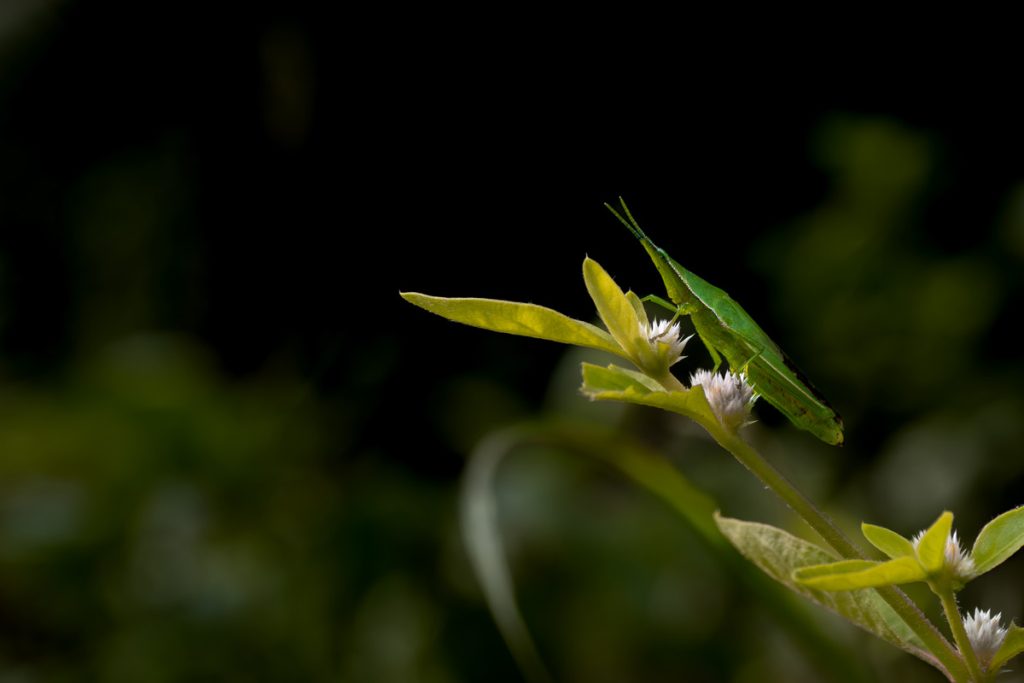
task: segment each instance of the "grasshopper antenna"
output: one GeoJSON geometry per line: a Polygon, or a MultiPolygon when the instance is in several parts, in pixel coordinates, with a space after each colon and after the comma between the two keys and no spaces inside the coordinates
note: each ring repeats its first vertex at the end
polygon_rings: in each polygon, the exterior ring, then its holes
{"type": "Polygon", "coordinates": [[[626,226],[637,239],[643,241],[649,241],[646,235],[633,217],[622,197],[620,195],[619,200],[625,217],[607,203],[603,204],[622,224],[626,226]]]}

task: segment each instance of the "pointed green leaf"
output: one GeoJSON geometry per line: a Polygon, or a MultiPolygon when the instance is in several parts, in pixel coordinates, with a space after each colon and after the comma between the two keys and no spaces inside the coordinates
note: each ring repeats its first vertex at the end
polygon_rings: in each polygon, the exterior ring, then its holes
{"type": "Polygon", "coordinates": [[[643,303],[637,295],[630,290],[626,292],[627,299],[636,312],[638,320],[643,328],[649,328],[649,320],[643,303]]]}
{"type": "Polygon", "coordinates": [[[794,578],[802,584],[812,588],[831,591],[842,591],[900,584],[924,580],[928,576],[914,556],[906,556],[884,562],[874,562],[859,560],[848,560],[836,563],[803,568],[794,573],[794,578]]]}
{"type": "Polygon", "coordinates": [[[1011,624],[1001,646],[994,656],[988,667],[990,671],[995,671],[999,669],[1008,661],[1014,657],[1024,652],[1024,629],[1015,624],[1011,624]]]}
{"type": "Polygon", "coordinates": [[[861,527],[863,535],[872,545],[892,559],[909,555],[914,555],[914,548],[912,542],[896,532],[884,527],[866,523],[862,523],[861,527]]]}
{"type": "Polygon", "coordinates": [[[586,286],[602,320],[613,338],[637,365],[642,367],[651,363],[653,359],[653,353],[650,346],[643,337],[637,312],[627,297],[610,276],[596,261],[586,258],[582,267],[586,286]]]}
{"type": "Polygon", "coordinates": [[[605,368],[587,363],[582,363],[583,381],[582,392],[594,400],[615,400],[658,408],[686,416],[705,426],[712,425],[718,427],[717,420],[702,390],[666,391],[641,373],[634,373],[613,365],[605,368]]]}
{"type": "Polygon", "coordinates": [[[598,393],[624,391],[630,389],[643,393],[664,391],[662,387],[654,380],[642,373],[626,369],[613,364],[603,367],[588,363],[581,363],[584,382],[583,391],[589,395],[598,393]]]}
{"type": "Polygon", "coordinates": [[[874,590],[858,590],[833,593],[815,590],[795,582],[793,572],[809,565],[819,565],[834,561],[837,557],[811,543],[798,538],[780,529],[767,525],[726,518],[716,515],[716,522],[722,532],[741,553],[775,580],[814,602],[838,614],[860,627],[930,663],[935,662],[921,642],[891,608],[874,590]]]}
{"type": "Polygon", "coordinates": [[[619,346],[608,333],[591,324],[570,318],[551,309],[531,304],[479,298],[451,298],[437,297],[406,291],[400,295],[407,301],[430,312],[456,322],[493,331],[542,339],[592,348],[627,357],[619,346]]]}
{"type": "Polygon", "coordinates": [[[1019,507],[1000,515],[986,524],[979,534],[972,550],[971,555],[974,560],[977,574],[987,572],[1003,562],[1019,550],[1024,544],[1024,507],[1019,507]]]}
{"type": "Polygon", "coordinates": [[[925,532],[917,544],[917,556],[922,567],[930,574],[941,570],[945,562],[945,549],[952,526],[953,516],[952,512],[944,511],[932,526],[925,532]]]}

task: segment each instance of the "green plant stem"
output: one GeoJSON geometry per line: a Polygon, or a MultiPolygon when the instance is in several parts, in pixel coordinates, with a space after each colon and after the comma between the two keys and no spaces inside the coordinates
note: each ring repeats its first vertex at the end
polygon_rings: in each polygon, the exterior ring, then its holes
{"type": "Polygon", "coordinates": [[[948,587],[937,589],[933,586],[933,590],[939,597],[947,620],[958,648],[974,680],[980,682],[987,680],[982,672],[980,662],[967,634],[958,607],[955,595],[952,589],[948,587]]]}
{"type": "Polygon", "coordinates": [[[663,374],[655,375],[649,375],[663,386],[667,391],[686,391],[687,387],[676,378],[670,371],[666,370],[663,374]]]}
{"type": "MultiPolygon", "coordinates": [[[[759,453],[736,434],[726,430],[720,425],[705,425],[714,439],[806,521],[823,539],[845,559],[866,559],[860,549],[851,542],[836,525],[759,453]]],[[[969,672],[962,657],[937,628],[927,618],[914,602],[902,591],[892,586],[875,589],[940,662],[956,683],[966,683],[974,672],[969,672]]]]}

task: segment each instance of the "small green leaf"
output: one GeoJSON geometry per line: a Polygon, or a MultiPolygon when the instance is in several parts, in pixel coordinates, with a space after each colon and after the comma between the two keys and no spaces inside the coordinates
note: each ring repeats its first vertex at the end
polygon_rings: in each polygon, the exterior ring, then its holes
{"type": "Polygon", "coordinates": [[[802,584],[812,588],[831,591],[842,591],[891,585],[925,580],[928,576],[914,556],[906,556],[880,563],[860,560],[848,560],[836,563],[803,568],[794,573],[794,578],[802,584]]]}
{"type": "Polygon", "coordinates": [[[479,298],[448,298],[431,296],[413,292],[405,292],[400,295],[407,301],[430,312],[459,323],[493,331],[536,338],[597,349],[628,358],[612,337],[606,332],[591,324],[571,318],[551,309],[531,304],[479,298]]]}
{"type": "Polygon", "coordinates": [[[715,516],[720,530],[741,553],[775,580],[799,594],[845,618],[860,627],[931,664],[935,662],[918,638],[874,590],[858,590],[833,593],[815,590],[795,582],[792,573],[804,567],[832,562],[836,559],[834,555],[811,543],[798,538],[780,529],[767,525],[715,516]]]}
{"type": "Polygon", "coordinates": [[[626,292],[627,299],[636,312],[638,320],[643,328],[649,327],[649,320],[643,303],[637,295],[630,290],[626,292]]]}
{"type": "Polygon", "coordinates": [[[583,375],[582,392],[594,400],[613,400],[660,408],[686,416],[704,425],[718,425],[717,420],[702,390],[666,391],[650,378],[640,373],[629,371],[614,365],[603,368],[589,363],[581,364],[583,375]]]}
{"type": "Polygon", "coordinates": [[[581,363],[582,372],[584,381],[583,392],[589,395],[599,393],[632,390],[643,393],[664,391],[662,387],[654,380],[642,373],[626,369],[613,364],[603,367],[588,363],[581,363]]]}
{"type": "Polygon", "coordinates": [[[988,667],[989,671],[997,671],[1001,666],[1014,657],[1024,652],[1024,629],[1015,624],[1011,624],[1001,646],[992,659],[988,667]]]}
{"type": "Polygon", "coordinates": [[[925,532],[917,544],[917,556],[922,567],[930,574],[940,571],[945,563],[945,549],[952,525],[953,517],[952,512],[944,511],[932,526],[925,532]]]}
{"type": "Polygon", "coordinates": [[[988,571],[999,565],[1019,550],[1024,544],[1024,507],[1019,507],[1000,515],[986,524],[979,534],[971,553],[975,563],[976,572],[980,574],[988,571]]]}
{"type": "Polygon", "coordinates": [[[586,286],[602,320],[613,338],[637,365],[641,367],[652,364],[653,354],[650,345],[643,337],[637,313],[630,301],[606,271],[594,260],[586,258],[583,265],[583,273],[586,286]]]}
{"type": "Polygon", "coordinates": [[[912,542],[896,532],[883,527],[866,523],[862,523],[861,527],[863,535],[872,545],[892,559],[914,554],[914,548],[912,542]]]}

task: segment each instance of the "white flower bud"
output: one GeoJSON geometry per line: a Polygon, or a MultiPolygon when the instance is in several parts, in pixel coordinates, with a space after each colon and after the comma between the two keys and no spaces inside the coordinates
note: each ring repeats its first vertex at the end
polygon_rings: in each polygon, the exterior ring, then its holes
{"type": "Polygon", "coordinates": [[[691,387],[701,385],[709,404],[723,426],[733,431],[751,423],[750,416],[751,407],[756,399],[753,389],[746,381],[744,375],[736,375],[730,371],[720,374],[701,369],[692,374],[690,379],[691,387]]]}
{"type": "Polygon", "coordinates": [[[1000,626],[1001,613],[992,616],[989,610],[982,611],[976,607],[974,614],[963,618],[964,626],[969,640],[979,658],[987,664],[999,649],[1007,633],[1007,629],[1000,626]]]}
{"type": "Polygon", "coordinates": [[[671,323],[667,320],[655,320],[646,328],[642,328],[642,333],[651,345],[652,350],[661,362],[665,363],[666,368],[672,366],[684,357],[682,353],[687,343],[693,335],[681,339],[679,322],[671,323]]]}

